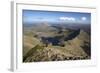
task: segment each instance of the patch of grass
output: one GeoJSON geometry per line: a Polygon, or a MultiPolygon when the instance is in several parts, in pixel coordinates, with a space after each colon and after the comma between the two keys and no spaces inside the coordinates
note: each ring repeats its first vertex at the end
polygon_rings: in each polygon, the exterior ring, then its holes
{"type": "Polygon", "coordinates": [[[26,59],[26,58],[34,54],[38,51],[41,51],[45,48],[39,45],[37,45],[30,50],[28,52],[24,57],[23,59],[23,63],[26,59]]]}

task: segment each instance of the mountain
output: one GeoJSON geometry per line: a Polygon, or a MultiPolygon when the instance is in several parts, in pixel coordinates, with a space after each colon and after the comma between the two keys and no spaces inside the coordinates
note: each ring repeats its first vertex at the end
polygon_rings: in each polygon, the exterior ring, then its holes
{"type": "MultiPolygon", "coordinates": [[[[40,36],[39,39],[35,38],[38,42],[39,41],[38,43],[37,41],[37,45],[36,43],[32,48],[27,51],[27,52],[23,57],[23,62],[33,62],[48,61],[57,61],[72,60],[77,60],[90,59],[91,57],[91,52],[90,45],[91,47],[90,38],[90,34],[89,34],[83,30],[76,30],[78,31],[73,30],[72,31],[68,33],[67,31],[67,33],[63,33],[63,32],[59,34],[58,35],[56,31],[56,33],[57,35],[52,34],[51,36],[51,33],[49,30],[48,32],[50,35],[45,37],[50,37],[52,36],[52,38],[59,36],[61,36],[60,38],[58,39],[62,40],[60,43],[63,41],[64,46],[61,46],[61,44],[59,45],[60,44],[56,45],[53,45],[52,42],[51,42],[45,46],[46,44],[42,42],[40,36]],[[70,39],[69,39],[70,37],[72,38],[70,39]],[[67,40],[64,39],[66,39],[67,37],[67,40]],[[60,35],[64,35],[62,36],[60,35]],[[70,36],[74,36],[72,37],[70,36]],[[40,45],[39,43],[40,42],[40,45]]],[[[44,27],[42,26],[41,26],[42,28],[47,27],[49,28],[50,26],[45,25],[44,27]]],[[[44,33],[43,31],[42,33],[44,33]]],[[[30,41],[32,41],[31,39],[30,41]]]]}

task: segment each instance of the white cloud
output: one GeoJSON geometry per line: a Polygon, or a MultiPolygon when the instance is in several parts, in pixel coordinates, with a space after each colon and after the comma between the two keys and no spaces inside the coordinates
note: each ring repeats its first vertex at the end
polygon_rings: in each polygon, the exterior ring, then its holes
{"type": "Polygon", "coordinates": [[[86,17],[82,17],[81,20],[84,21],[88,19],[86,17]]]}
{"type": "Polygon", "coordinates": [[[74,21],[77,20],[73,17],[60,17],[59,19],[63,21],[74,21]]]}

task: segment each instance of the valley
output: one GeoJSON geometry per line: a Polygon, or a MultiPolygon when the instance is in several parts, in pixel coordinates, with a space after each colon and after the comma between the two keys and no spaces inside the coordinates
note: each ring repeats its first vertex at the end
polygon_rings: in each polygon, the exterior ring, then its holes
{"type": "Polygon", "coordinates": [[[28,24],[24,25],[23,28],[23,62],[27,63],[28,62],[36,62],[53,61],[57,61],[74,60],[84,60],[91,59],[91,36],[90,38],[91,34],[90,32],[91,30],[89,25],[80,26],[82,25],[80,24],[75,24],[75,26],[74,26],[70,24],[52,24],[45,22],[41,22],[43,23],[30,24],[28,27],[28,24]]]}

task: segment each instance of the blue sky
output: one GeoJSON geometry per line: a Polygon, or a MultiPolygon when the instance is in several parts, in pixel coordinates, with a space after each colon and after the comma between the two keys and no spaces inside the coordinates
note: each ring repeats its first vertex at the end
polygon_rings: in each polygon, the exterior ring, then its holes
{"type": "Polygon", "coordinates": [[[23,23],[27,23],[31,24],[29,23],[33,24],[31,23],[43,22],[58,23],[76,23],[87,24],[91,24],[91,14],[90,13],[86,13],[72,12],[65,12],[51,11],[45,11],[31,10],[23,10],[23,23]]]}

